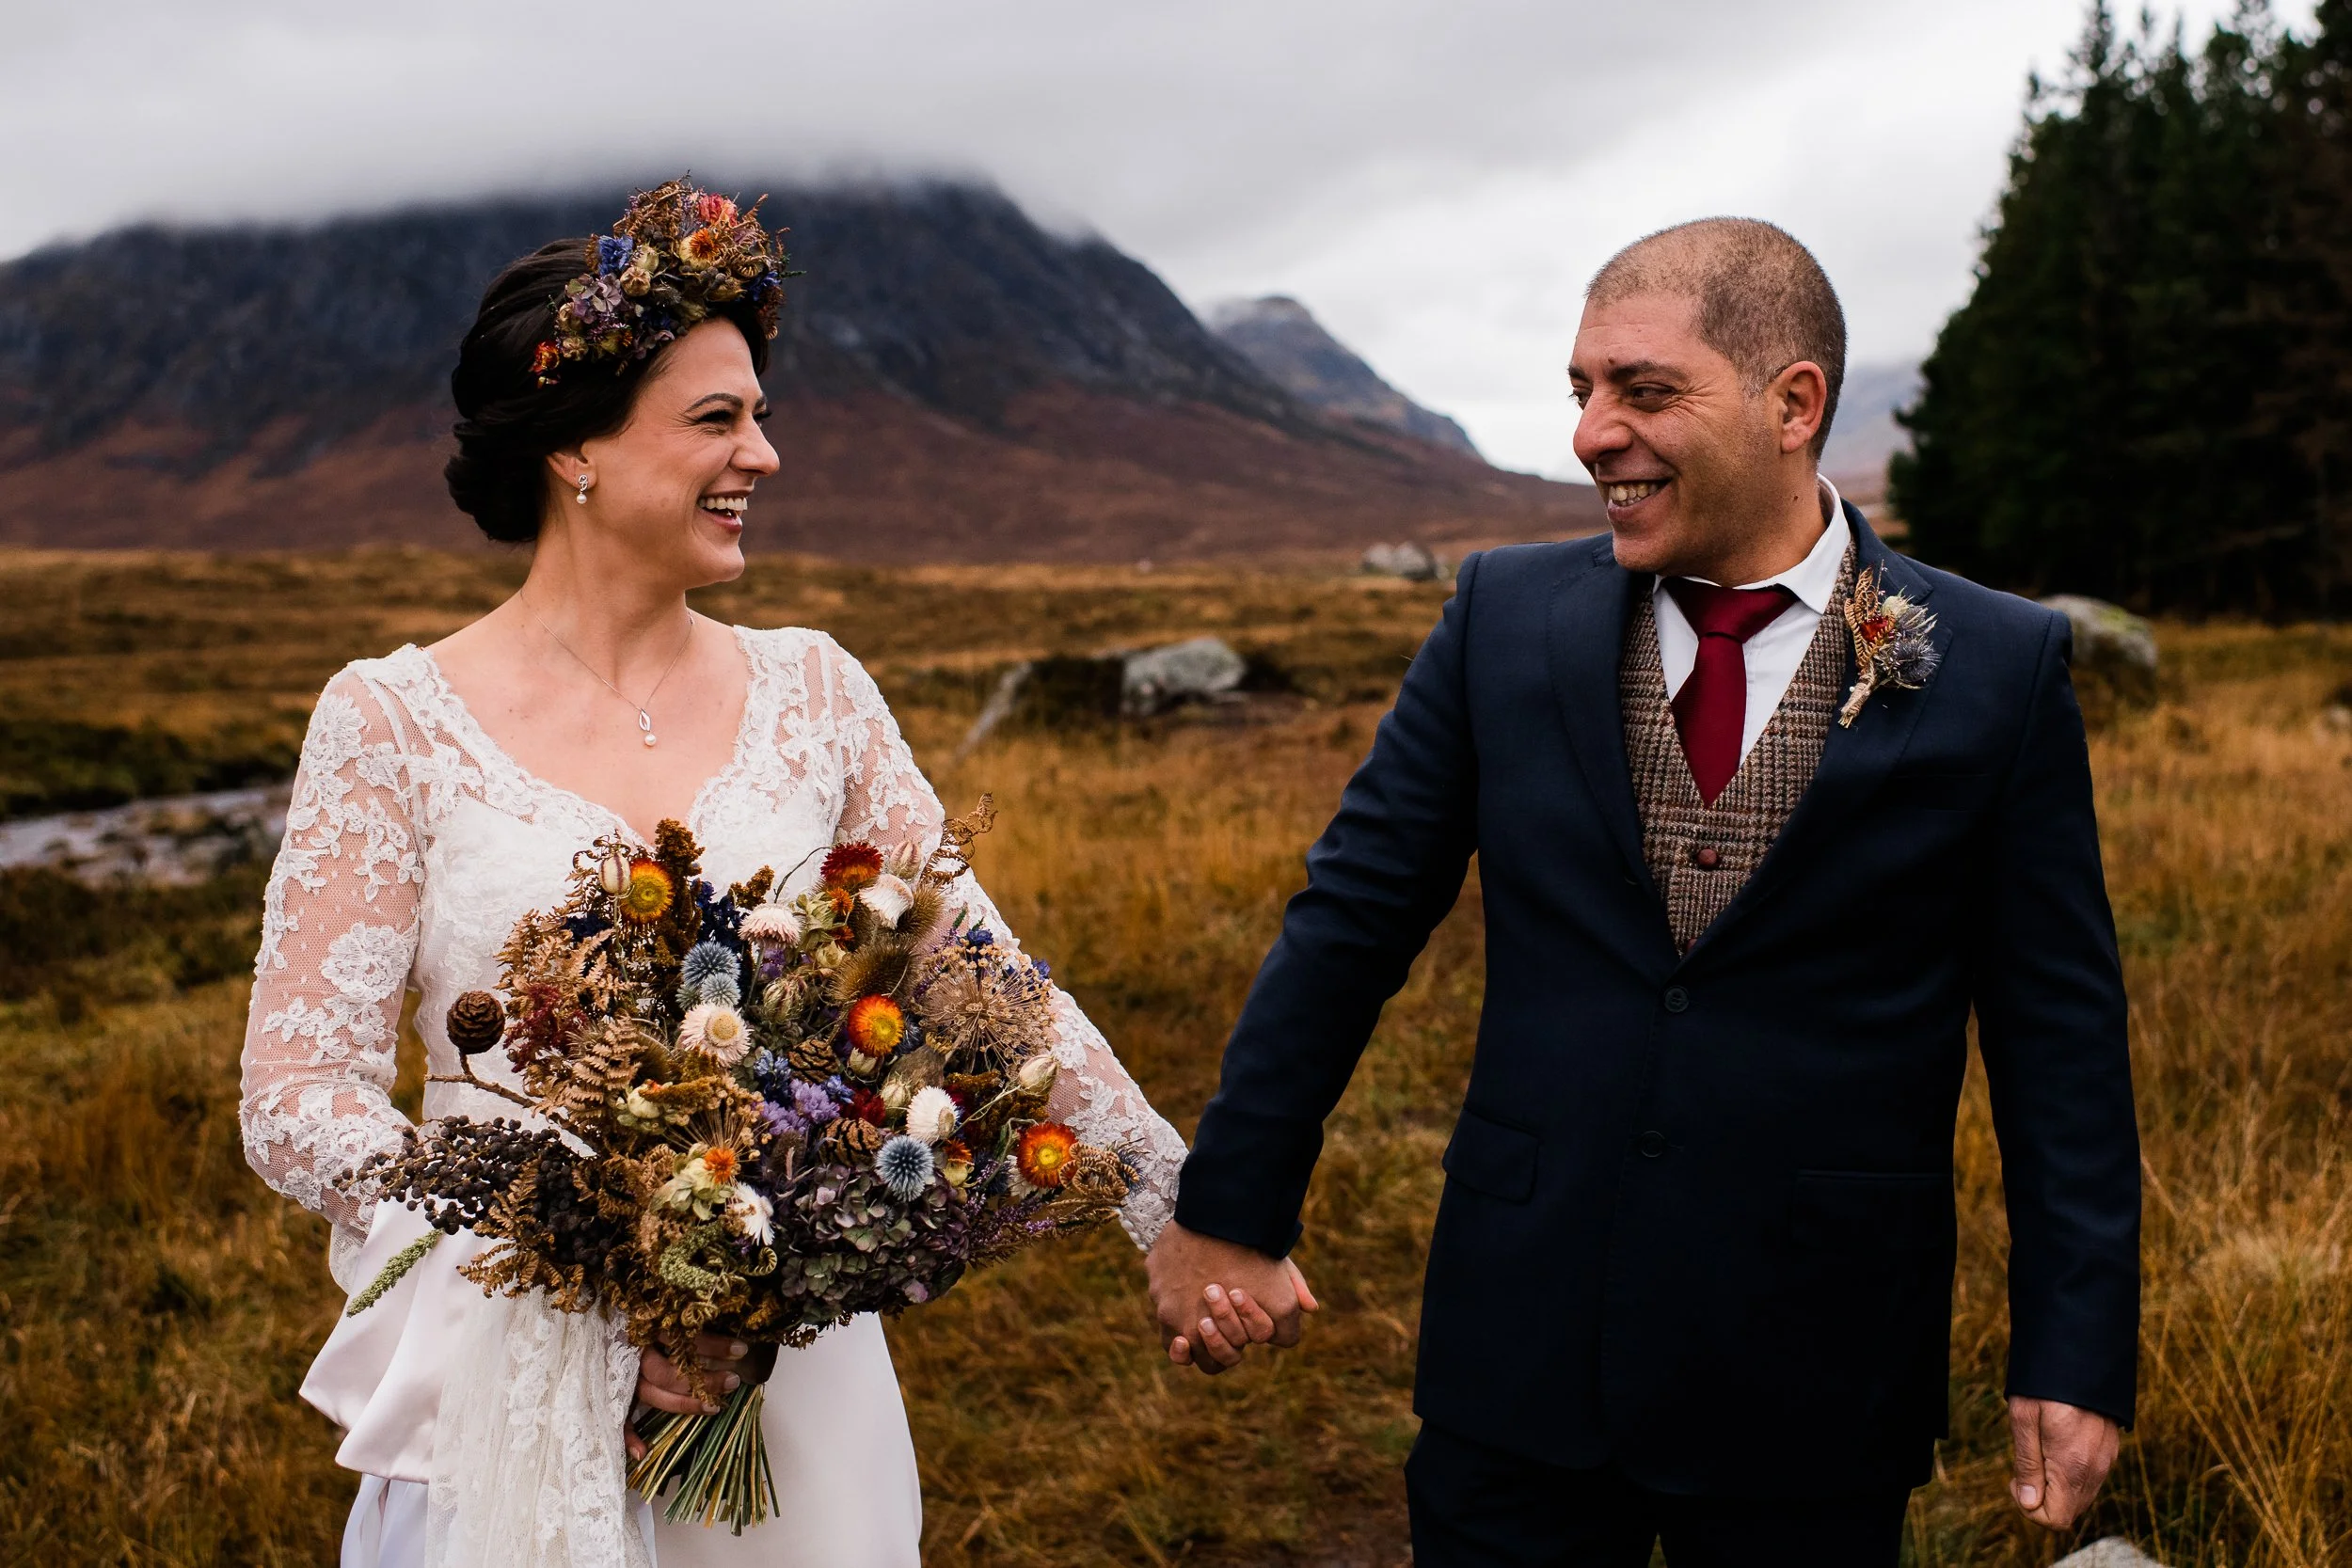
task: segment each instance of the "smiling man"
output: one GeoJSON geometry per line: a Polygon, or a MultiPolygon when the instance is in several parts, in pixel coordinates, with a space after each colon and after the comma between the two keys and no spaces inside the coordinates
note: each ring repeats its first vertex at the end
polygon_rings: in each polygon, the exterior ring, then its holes
{"type": "Polygon", "coordinates": [[[1312,1300],[1288,1259],[1322,1132],[1375,1022],[1478,856],[1486,946],[1485,1009],[1429,1255],[1415,1397],[1423,1426],[1406,1471],[1417,1564],[1644,1568],[1660,1542],[1674,1567],[1894,1568],[1909,1491],[1928,1478],[1947,1418],[1947,1346],[1956,1247],[1951,1151],[1973,1011],[2001,1148],[2010,1224],[2010,1397],[2018,1506],[2048,1527],[2072,1524],[2103,1482],[2135,1401],[2139,1177],[2122,986],[2062,616],[1895,556],[1816,471],[1844,372],[1844,319],[1829,282],[1805,248],[1770,224],[1716,218],[1651,235],[1595,277],[1569,372],[1582,411],[1575,448],[1607,497],[1610,537],[1473,555],[1325,834],[1233,1032],[1151,1275],[1169,1354],[1216,1372],[1256,1342],[1293,1343],[1312,1300]]]}

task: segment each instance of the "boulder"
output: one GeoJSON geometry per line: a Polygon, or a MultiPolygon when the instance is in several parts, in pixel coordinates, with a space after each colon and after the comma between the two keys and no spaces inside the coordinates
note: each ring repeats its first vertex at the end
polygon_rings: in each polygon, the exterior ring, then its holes
{"type": "Polygon", "coordinates": [[[1438,557],[1424,546],[1411,541],[1398,544],[1376,544],[1367,548],[1361,559],[1359,569],[1365,574],[1394,577],[1416,581],[1438,580],[1444,576],[1444,568],[1438,557]]]}
{"type": "Polygon", "coordinates": [[[1204,637],[1140,651],[1115,651],[1092,657],[1061,656],[1017,663],[1006,671],[961,743],[958,755],[969,752],[999,726],[1017,717],[1026,722],[1058,728],[1125,718],[1147,719],[1186,703],[1231,700],[1250,673],[1248,662],[1220,639],[1204,637]]]}
{"type": "Polygon", "coordinates": [[[2042,598],[2042,604],[2067,616],[2074,632],[2073,669],[2078,677],[2087,675],[2107,685],[2119,698],[2140,703],[2153,702],[2156,693],[2158,651],[2153,630],[2148,622],[2111,603],[2081,595],[2058,594],[2042,598]]]}
{"type": "Polygon", "coordinates": [[[2165,1568],[2158,1560],[2142,1553],[2122,1537],[2104,1538],[2059,1560],[2054,1568],[2165,1568]]]}
{"type": "Polygon", "coordinates": [[[1238,689],[1248,671],[1246,660],[1219,638],[1204,637],[1125,656],[1121,675],[1121,711],[1131,717],[1149,717],[1186,702],[1214,701],[1238,689]]]}
{"type": "Polygon", "coordinates": [[[130,881],[182,885],[204,881],[240,864],[269,860],[283,833],[291,790],[291,781],[276,785],[146,800],[102,810],[67,813],[0,823],[0,869],[45,865],[97,887],[130,881]]]}

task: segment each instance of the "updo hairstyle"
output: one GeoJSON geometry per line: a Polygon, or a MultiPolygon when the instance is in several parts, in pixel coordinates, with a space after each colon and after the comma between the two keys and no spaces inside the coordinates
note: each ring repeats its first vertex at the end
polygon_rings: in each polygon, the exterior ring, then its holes
{"type": "MultiPolygon", "coordinates": [[[[551,452],[613,434],[626,424],[638,388],[669,344],[639,359],[566,361],[553,386],[541,386],[532,367],[540,344],[554,336],[554,311],[567,285],[583,274],[592,239],[553,241],[504,268],[485,293],[474,324],[463,341],[450,384],[458,417],[453,431],[458,450],[445,467],[444,477],[453,500],[495,542],[525,545],[536,540],[550,489],[544,460],[551,452]]],[[[743,333],[755,373],[765,374],[770,346],[755,307],[740,298],[709,307],[709,319],[728,319],[743,333]]]]}

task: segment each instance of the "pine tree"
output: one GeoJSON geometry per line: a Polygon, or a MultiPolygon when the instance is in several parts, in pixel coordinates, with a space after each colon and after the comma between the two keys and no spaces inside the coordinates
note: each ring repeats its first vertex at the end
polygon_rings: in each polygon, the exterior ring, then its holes
{"type": "Polygon", "coordinates": [[[2296,611],[2324,606],[2329,590],[2314,548],[2313,463],[2296,443],[2326,448],[2297,386],[2344,360],[2312,325],[2345,294],[2298,252],[2312,227],[2347,222],[2339,184],[2333,206],[2296,196],[2308,97],[2297,85],[2311,49],[2279,31],[2263,4],[2247,4],[2196,53],[2148,24],[2125,39],[2104,4],[2094,6],[2064,82],[2030,88],[2026,120],[1969,302],[1948,321],[1923,372],[1924,394],[1905,418],[1915,444],[1890,470],[1892,499],[1924,558],[2024,592],[2087,592],[2149,610],[2296,611]]]}

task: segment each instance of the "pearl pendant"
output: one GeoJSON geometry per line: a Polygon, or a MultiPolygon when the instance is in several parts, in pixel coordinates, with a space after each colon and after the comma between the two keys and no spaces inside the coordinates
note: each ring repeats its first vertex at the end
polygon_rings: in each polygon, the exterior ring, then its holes
{"type": "Polygon", "coordinates": [[[639,723],[643,737],[643,744],[648,748],[655,747],[659,740],[653,729],[653,722],[648,712],[641,709],[639,713],[639,723]]]}

